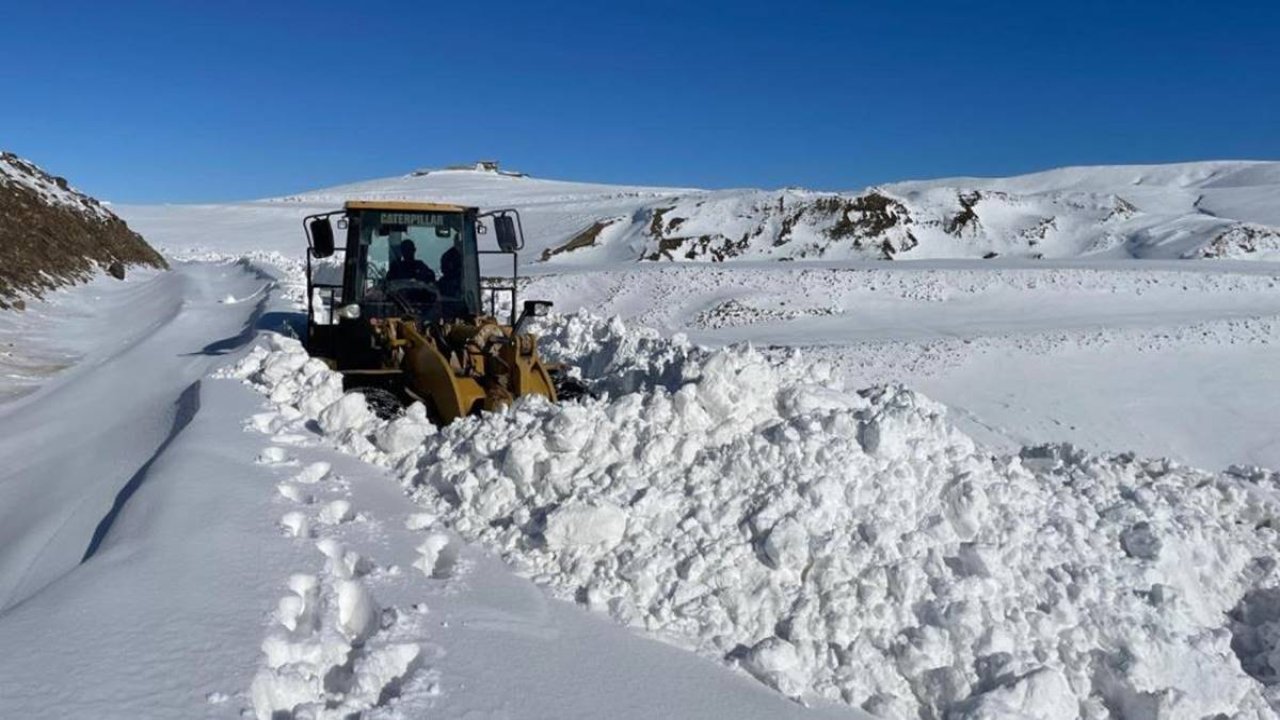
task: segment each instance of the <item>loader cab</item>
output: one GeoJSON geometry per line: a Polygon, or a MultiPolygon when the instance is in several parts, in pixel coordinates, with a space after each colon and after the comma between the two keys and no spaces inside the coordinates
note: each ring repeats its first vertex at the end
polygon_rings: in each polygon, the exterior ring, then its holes
{"type": "Polygon", "coordinates": [[[473,318],[498,311],[494,292],[511,292],[514,305],[516,254],[523,244],[517,214],[513,209],[484,213],[473,207],[432,203],[371,201],[347,201],[342,210],[310,216],[304,220],[308,241],[307,264],[307,350],[340,370],[367,369],[383,361],[370,344],[371,324],[382,318],[412,317],[425,323],[473,318]],[[479,257],[486,254],[511,254],[513,277],[509,287],[486,288],[482,297],[479,257]],[[476,234],[486,232],[488,225],[494,227],[498,249],[479,249],[476,234]],[[341,245],[336,241],[334,227],[345,236],[341,245]]]}
{"type": "Polygon", "coordinates": [[[360,317],[371,318],[413,316],[426,321],[445,320],[477,316],[480,312],[480,284],[476,238],[476,209],[447,206],[390,207],[383,205],[347,203],[348,234],[343,283],[345,304],[358,304],[360,317]]]}

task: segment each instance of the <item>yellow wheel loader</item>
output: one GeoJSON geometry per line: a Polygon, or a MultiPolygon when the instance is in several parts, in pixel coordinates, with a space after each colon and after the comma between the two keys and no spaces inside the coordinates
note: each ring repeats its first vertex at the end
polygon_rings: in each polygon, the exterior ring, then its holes
{"type": "Polygon", "coordinates": [[[538,394],[554,401],[583,394],[584,387],[539,357],[536,336],[520,331],[527,318],[544,314],[552,303],[527,300],[517,317],[518,252],[524,245],[519,213],[511,209],[482,212],[477,208],[446,204],[413,202],[347,201],[343,209],[309,216],[303,220],[307,238],[307,330],[304,342],[308,352],[342,373],[346,389],[362,391],[374,409],[384,415],[415,400],[423,403],[434,421],[444,425],[462,416],[498,408],[523,395],[538,394]],[[481,285],[480,258],[485,255],[505,255],[511,258],[511,282],[505,285],[481,285]],[[477,238],[492,226],[497,248],[480,250],[477,238]],[[505,323],[498,319],[498,299],[509,297],[509,316],[505,323]],[[335,247],[334,225],[345,232],[345,247],[335,247]]]}

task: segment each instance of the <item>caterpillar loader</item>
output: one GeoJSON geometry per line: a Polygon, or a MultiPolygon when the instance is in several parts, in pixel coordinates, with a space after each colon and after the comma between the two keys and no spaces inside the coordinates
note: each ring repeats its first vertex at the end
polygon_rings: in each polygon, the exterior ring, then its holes
{"type": "Polygon", "coordinates": [[[476,207],[418,202],[347,201],[342,209],[303,218],[307,239],[307,329],[304,341],[307,351],[343,374],[345,389],[362,391],[375,410],[386,415],[415,400],[423,403],[433,420],[445,425],[462,416],[498,408],[521,396],[536,394],[555,401],[581,395],[584,387],[539,357],[536,336],[521,330],[527,318],[543,315],[552,303],[526,300],[517,316],[518,253],[524,245],[519,213],[511,209],[482,212],[476,207]],[[485,255],[511,256],[511,283],[482,285],[479,260],[485,255]],[[497,248],[480,249],[476,236],[486,234],[492,225],[497,248]],[[506,323],[499,319],[498,299],[510,298],[506,323]],[[345,232],[345,247],[335,247],[334,225],[345,232]]]}

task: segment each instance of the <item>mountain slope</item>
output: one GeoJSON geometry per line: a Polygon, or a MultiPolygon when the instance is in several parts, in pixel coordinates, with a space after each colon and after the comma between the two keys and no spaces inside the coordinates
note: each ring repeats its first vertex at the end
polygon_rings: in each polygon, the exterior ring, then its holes
{"type": "Polygon", "coordinates": [[[961,178],[889,184],[851,193],[826,193],[798,189],[711,191],[560,182],[477,171],[447,171],[370,181],[297,195],[275,201],[335,205],[348,198],[427,198],[484,205],[513,205],[524,211],[531,248],[547,262],[572,264],[632,260],[723,261],[733,259],[767,260],[980,257],[986,256],[1156,258],[1233,257],[1275,260],[1280,252],[1280,162],[1223,161],[1149,166],[1109,166],[1066,168],[1010,178],[961,178]]]}
{"type": "Polygon", "coordinates": [[[115,263],[166,267],[164,259],[118,217],[96,200],[71,188],[63,178],[53,176],[31,163],[10,153],[0,153],[0,309],[13,303],[21,292],[36,293],[69,283],[87,280],[95,269],[106,269],[115,263]]]}

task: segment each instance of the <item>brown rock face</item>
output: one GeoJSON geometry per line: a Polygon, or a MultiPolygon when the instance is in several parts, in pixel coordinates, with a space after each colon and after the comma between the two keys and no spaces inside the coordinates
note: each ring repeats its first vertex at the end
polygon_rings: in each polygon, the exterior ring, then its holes
{"type": "Polygon", "coordinates": [[[14,306],[22,292],[37,295],[60,286],[88,280],[98,271],[117,265],[121,276],[127,265],[145,265],[166,269],[165,259],[120,219],[95,200],[70,188],[65,179],[52,176],[29,162],[7,152],[0,154],[0,309],[14,306]]]}

